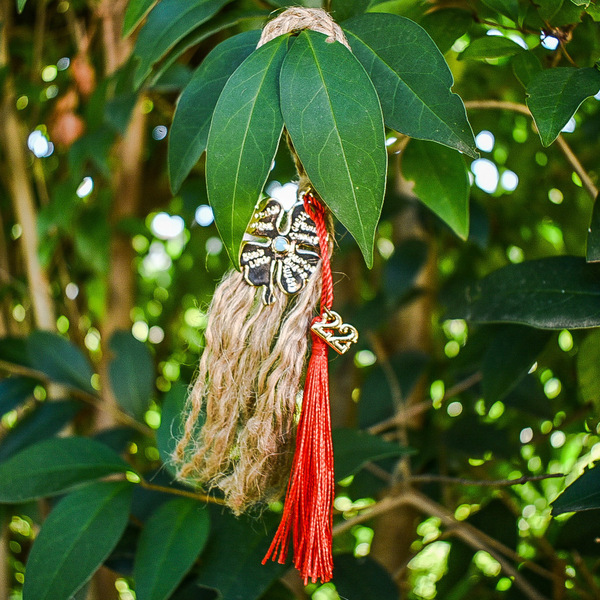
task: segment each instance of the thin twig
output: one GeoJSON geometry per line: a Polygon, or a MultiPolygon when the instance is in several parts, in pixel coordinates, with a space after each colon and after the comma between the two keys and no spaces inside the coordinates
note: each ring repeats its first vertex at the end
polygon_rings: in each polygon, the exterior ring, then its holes
{"type": "Polygon", "coordinates": [[[152,484],[140,477],[139,485],[145,489],[190,498],[202,502],[212,503],[222,505],[226,504],[224,500],[210,495],[193,492],[170,487],[152,484]]]}
{"type": "MultiPolygon", "coordinates": [[[[594,201],[598,196],[598,188],[595,186],[587,172],[577,157],[573,152],[562,135],[559,135],[556,140],[558,146],[561,151],[573,169],[577,174],[581,180],[583,186],[594,201]]],[[[490,109],[507,110],[521,114],[532,118],[531,113],[526,105],[508,101],[488,100],[465,101],[465,108],[474,110],[483,109],[490,109]]]]}
{"type": "Polygon", "coordinates": [[[554,478],[566,477],[564,473],[552,473],[536,476],[525,476],[515,479],[483,480],[474,480],[434,474],[414,475],[408,480],[412,483],[427,483],[434,482],[483,487],[507,487],[554,478]]]}

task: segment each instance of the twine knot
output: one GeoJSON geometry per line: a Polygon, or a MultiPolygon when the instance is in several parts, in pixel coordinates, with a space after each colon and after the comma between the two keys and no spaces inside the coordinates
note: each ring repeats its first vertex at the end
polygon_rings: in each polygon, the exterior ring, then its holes
{"type": "Polygon", "coordinates": [[[261,37],[258,43],[257,48],[258,48],[275,38],[279,36],[306,29],[310,29],[324,34],[328,36],[326,42],[331,43],[338,41],[351,50],[350,46],[341,28],[325,10],[319,9],[299,7],[291,7],[286,10],[277,17],[266,24],[262,31],[261,37]]]}

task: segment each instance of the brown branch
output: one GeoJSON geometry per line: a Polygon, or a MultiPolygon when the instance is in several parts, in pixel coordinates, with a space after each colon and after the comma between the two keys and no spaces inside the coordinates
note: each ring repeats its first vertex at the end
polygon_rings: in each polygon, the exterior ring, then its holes
{"type": "Polygon", "coordinates": [[[210,495],[204,494],[158,485],[152,484],[140,477],[139,485],[144,488],[150,490],[190,498],[197,501],[217,504],[222,505],[226,504],[224,500],[210,495]]]}
{"type": "Polygon", "coordinates": [[[483,480],[474,480],[463,478],[433,474],[414,475],[408,480],[412,483],[428,483],[433,482],[482,487],[507,487],[554,478],[566,477],[563,473],[552,473],[536,476],[525,476],[515,479],[483,480]]]}
{"type": "MultiPolygon", "coordinates": [[[[594,201],[598,196],[598,189],[581,163],[578,158],[573,152],[562,135],[559,135],[556,140],[558,146],[572,168],[582,181],[583,186],[594,201]]],[[[475,110],[484,109],[491,109],[506,110],[518,113],[532,118],[531,113],[526,105],[507,101],[488,100],[465,101],[465,108],[475,110]]]]}

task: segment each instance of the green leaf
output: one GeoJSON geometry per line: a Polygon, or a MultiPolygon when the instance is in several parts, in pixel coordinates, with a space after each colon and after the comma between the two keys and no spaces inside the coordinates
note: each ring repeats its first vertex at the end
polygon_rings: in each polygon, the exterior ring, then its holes
{"type": "Polygon", "coordinates": [[[207,542],[210,525],[208,511],[196,501],[182,498],[169,501],[161,505],[153,514],[146,524],[139,539],[134,568],[134,578],[136,582],[136,597],[140,600],[166,600],[177,586],[191,567],[207,542]]]}
{"type": "Polygon", "coordinates": [[[515,55],[511,61],[512,68],[515,75],[521,84],[526,88],[534,75],[542,71],[542,65],[537,56],[533,52],[525,51],[515,55]]]}
{"type": "Polygon", "coordinates": [[[482,0],[482,3],[501,14],[506,16],[517,22],[519,15],[519,0],[482,0]]]}
{"type": "Polygon", "coordinates": [[[81,404],[73,401],[51,401],[43,404],[29,414],[12,429],[10,429],[0,444],[0,462],[5,460],[20,450],[41,440],[59,433],[73,418],[81,408],[81,404]]]}
{"type": "Polygon", "coordinates": [[[591,221],[587,236],[586,257],[587,262],[593,263],[600,262],[600,202],[598,197],[596,197],[594,204],[591,221]]]}
{"type": "Polygon", "coordinates": [[[288,36],[279,36],[255,51],[242,63],[226,83],[217,103],[212,120],[207,143],[206,176],[209,201],[213,209],[216,224],[230,258],[237,268],[239,261],[239,250],[242,238],[269,173],[283,129],[283,120],[279,104],[278,76],[287,48],[288,36]]]}
{"type": "Polygon", "coordinates": [[[371,600],[375,598],[379,600],[399,600],[399,590],[388,571],[370,556],[357,558],[349,554],[335,555],[334,562],[334,576],[333,581],[340,598],[350,598],[354,600],[371,600]]]}
{"type": "Polygon", "coordinates": [[[85,482],[116,473],[123,473],[132,468],[112,450],[100,443],[89,438],[73,437],[47,439],[27,448],[0,464],[0,503],[17,503],[53,495],[67,491],[85,482]]]}
{"type": "Polygon", "coordinates": [[[455,151],[440,145],[418,140],[412,140],[409,145],[402,160],[403,173],[406,179],[414,182],[414,191],[421,201],[444,221],[463,239],[468,238],[469,228],[469,180],[467,170],[462,156],[455,151]]]}
{"type": "Polygon", "coordinates": [[[600,508],[600,468],[595,467],[587,470],[564,491],[552,504],[552,514],[555,516],[568,512],[576,512],[600,508]]]}
{"type": "Polygon", "coordinates": [[[17,8],[18,13],[22,13],[22,12],[24,9],[27,0],[16,0],[17,8]]]}
{"type": "Polygon", "coordinates": [[[585,99],[596,94],[600,89],[600,72],[595,68],[579,68],[562,67],[545,70],[532,77],[527,89],[527,104],[534,118],[543,145],[548,146],[556,139],[563,128],[585,99]]]}
{"type": "Polygon", "coordinates": [[[127,482],[97,482],[70,494],[54,508],[44,523],[30,551],[23,591],[23,600],[69,600],[90,578],[109,555],[119,540],[128,521],[133,485],[127,482]]]}
{"type": "Polygon", "coordinates": [[[580,344],[576,359],[577,373],[581,397],[586,402],[593,402],[596,407],[600,407],[600,378],[598,375],[598,366],[600,363],[600,331],[596,330],[589,333],[584,340],[580,344]]]}
{"type": "Polygon", "coordinates": [[[326,35],[305,29],[299,35],[286,56],[281,72],[281,105],[285,123],[295,149],[312,184],[325,203],[356,240],[370,269],[373,262],[373,250],[375,231],[381,212],[385,187],[387,164],[383,120],[376,92],[364,69],[348,49],[338,42],[327,44],[326,35]]]}
{"type": "Polygon", "coordinates": [[[260,36],[260,31],[248,31],[229,38],[217,46],[209,53],[195,73],[178,100],[169,136],[168,157],[169,176],[172,190],[175,194],[206,148],[207,139],[211,120],[217,101],[228,79],[242,62],[246,59],[255,48],[260,36]]]}
{"type": "Polygon", "coordinates": [[[152,358],[148,349],[145,344],[135,339],[129,331],[117,331],[112,336],[109,342],[109,347],[112,357],[108,366],[109,377],[112,390],[118,402],[123,409],[138,420],[142,421],[151,399],[154,385],[154,371],[152,358]]]}
{"type": "Polygon", "coordinates": [[[149,12],[158,0],[129,0],[123,22],[122,33],[123,38],[128,37],[149,12]]]}
{"type": "Polygon", "coordinates": [[[456,8],[447,8],[428,13],[421,19],[420,24],[433,40],[443,55],[449,50],[458,38],[464,35],[473,21],[473,17],[471,13],[465,10],[456,8]]]}
{"type": "Polygon", "coordinates": [[[600,326],[600,265],[586,263],[583,258],[568,256],[546,258],[509,265],[495,271],[465,289],[463,297],[449,308],[445,318],[463,318],[475,322],[514,322],[545,329],[587,328],[600,326]]]}
{"type": "Polygon", "coordinates": [[[459,55],[459,59],[473,59],[477,60],[490,59],[494,59],[512,56],[526,51],[519,44],[507,38],[499,36],[484,36],[473,40],[465,50],[459,55]]]}
{"type": "Polygon", "coordinates": [[[484,355],[482,363],[482,376],[483,394],[487,402],[491,404],[504,398],[521,380],[528,372],[532,365],[547,343],[550,337],[550,332],[517,325],[510,325],[501,327],[492,340],[484,355]]]}
{"type": "Polygon", "coordinates": [[[393,442],[389,442],[378,436],[369,434],[367,432],[348,428],[339,428],[333,430],[334,461],[335,479],[339,481],[360,471],[366,463],[390,457],[396,457],[413,452],[412,451],[393,442]]]}
{"type": "Polygon", "coordinates": [[[150,72],[153,65],[161,58],[181,39],[214,15],[231,0],[162,0],[150,13],[145,24],[139,33],[134,51],[139,60],[134,79],[134,84],[136,88],[140,86],[150,72]]]}
{"type": "Polygon", "coordinates": [[[341,22],[354,16],[364,13],[369,7],[371,0],[331,0],[331,13],[336,22],[341,22]]]}
{"type": "Polygon", "coordinates": [[[35,380],[29,378],[17,376],[13,376],[0,381],[0,415],[10,411],[30,398],[37,384],[35,380]]]}
{"type": "MultiPolygon", "coordinates": [[[[175,449],[177,442],[181,437],[183,433],[185,411],[184,411],[187,393],[187,387],[183,384],[179,382],[174,384],[165,396],[162,407],[161,424],[156,435],[157,447],[162,461],[168,471],[174,476],[176,476],[176,472],[172,464],[171,457],[175,449]]],[[[201,424],[197,425],[200,429],[201,424]]]]}
{"type": "Polygon", "coordinates": [[[235,517],[230,512],[224,512],[220,507],[211,511],[211,535],[197,570],[198,584],[216,589],[220,592],[220,600],[257,600],[266,591],[273,581],[279,578],[289,567],[270,561],[261,566],[260,564],[268,549],[274,530],[274,522],[273,515],[267,513],[264,520],[268,523],[259,526],[255,518],[235,517]]]}
{"type": "Polygon", "coordinates": [[[434,141],[453,148],[474,157],[478,157],[472,132],[462,100],[450,90],[453,84],[452,74],[443,56],[425,30],[415,23],[405,18],[387,14],[367,14],[345,23],[345,30],[354,53],[366,69],[376,88],[381,102],[386,126],[412,137],[434,141]]]}
{"type": "Polygon", "coordinates": [[[96,393],[91,384],[91,379],[93,371],[88,361],[81,351],[73,343],[58,335],[45,331],[36,331],[31,334],[27,341],[27,352],[31,363],[35,368],[48,376],[52,381],[69,385],[92,394],[96,393]]]}

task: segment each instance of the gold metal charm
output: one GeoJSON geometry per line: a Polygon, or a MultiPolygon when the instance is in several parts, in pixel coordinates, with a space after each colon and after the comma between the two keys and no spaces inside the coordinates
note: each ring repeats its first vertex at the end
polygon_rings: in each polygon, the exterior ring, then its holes
{"type": "Polygon", "coordinates": [[[311,330],[337,352],[342,355],[349,349],[352,344],[358,341],[358,332],[356,328],[349,324],[343,323],[341,316],[335,311],[324,308],[321,317],[321,321],[316,322],[311,326],[311,330]]]}

